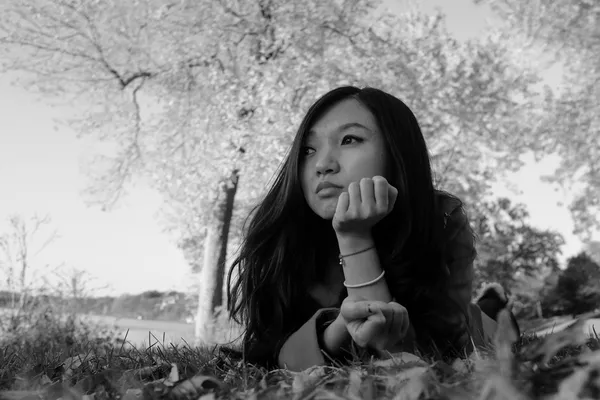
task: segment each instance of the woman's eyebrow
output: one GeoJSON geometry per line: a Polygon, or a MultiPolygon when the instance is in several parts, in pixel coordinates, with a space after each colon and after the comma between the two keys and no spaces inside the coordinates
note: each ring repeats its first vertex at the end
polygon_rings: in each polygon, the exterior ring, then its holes
{"type": "MultiPolygon", "coordinates": [[[[351,123],[347,123],[343,124],[337,128],[334,132],[335,133],[340,133],[346,130],[353,128],[358,128],[363,129],[371,133],[372,133],[372,130],[365,126],[357,122],[349,122],[351,123]]],[[[308,133],[306,137],[307,141],[313,137],[316,133],[312,128],[308,133]]]]}

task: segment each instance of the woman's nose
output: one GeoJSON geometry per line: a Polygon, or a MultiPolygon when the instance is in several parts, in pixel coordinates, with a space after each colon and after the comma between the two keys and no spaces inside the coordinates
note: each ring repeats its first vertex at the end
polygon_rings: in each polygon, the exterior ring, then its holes
{"type": "Polygon", "coordinates": [[[326,150],[322,150],[320,156],[318,156],[317,162],[315,167],[318,175],[320,175],[337,172],[339,169],[339,163],[336,156],[333,151],[326,150]]]}

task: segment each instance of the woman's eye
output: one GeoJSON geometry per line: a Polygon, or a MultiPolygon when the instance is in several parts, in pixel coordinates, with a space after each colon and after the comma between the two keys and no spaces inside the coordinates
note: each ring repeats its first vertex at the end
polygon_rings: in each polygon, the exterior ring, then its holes
{"type": "Polygon", "coordinates": [[[301,155],[305,156],[310,154],[312,154],[308,152],[310,151],[314,151],[315,150],[309,147],[305,146],[301,148],[301,155]]]}
{"type": "Polygon", "coordinates": [[[354,136],[348,135],[349,136],[345,136],[342,141],[342,144],[348,144],[352,143],[349,141],[353,140],[359,143],[362,142],[362,139],[354,136]]]}

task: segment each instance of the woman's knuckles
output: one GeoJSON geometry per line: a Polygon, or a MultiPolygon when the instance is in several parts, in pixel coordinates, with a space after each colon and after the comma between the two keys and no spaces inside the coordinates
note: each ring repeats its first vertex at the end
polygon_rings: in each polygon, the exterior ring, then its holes
{"type": "Polygon", "coordinates": [[[376,208],[375,212],[379,217],[379,215],[384,216],[388,213],[388,207],[385,205],[379,204],[375,206],[376,208]]]}

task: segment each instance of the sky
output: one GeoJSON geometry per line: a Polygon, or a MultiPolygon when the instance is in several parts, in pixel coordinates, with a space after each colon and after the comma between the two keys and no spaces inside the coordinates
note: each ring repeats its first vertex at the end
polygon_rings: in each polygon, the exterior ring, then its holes
{"type": "MultiPolygon", "coordinates": [[[[51,225],[61,237],[43,251],[34,262],[42,270],[48,270],[46,264],[53,266],[63,262],[69,267],[85,270],[97,278],[97,286],[111,285],[117,293],[134,293],[150,289],[165,290],[185,288],[187,267],[182,255],[162,229],[155,217],[162,200],[157,194],[146,188],[135,188],[112,212],[102,212],[99,207],[88,207],[81,194],[88,180],[81,167],[94,153],[94,142],[76,139],[76,133],[57,124],[54,119],[61,118],[61,111],[47,105],[35,96],[9,84],[11,77],[0,77],[0,222],[10,214],[17,213],[27,217],[36,213],[41,216],[49,215],[53,221],[51,225]]],[[[40,241],[49,232],[40,232],[40,241]]],[[[32,247],[37,248],[42,244],[35,242],[32,247]]]]}
{"type": "MultiPolygon", "coordinates": [[[[52,220],[51,228],[59,232],[59,238],[33,259],[39,274],[49,271],[51,266],[63,264],[67,267],[83,270],[96,279],[91,288],[109,287],[96,293],[137,293],[147,290],[187,290],[190,286],[189,268],[174,243],[173,238],[163,231],[157,216],[161,201],[157,193],[143,187],[133,188],[115,210],[108,212],[86,205],[81,193],[89,180],[80,167],[89,162],[97,144],[88,139],[78,139],[75,132],[56,123],[70,111],[52,107],[36,96],[10,83],[14,76],[0,76],[0,232],[7,217],[12,214],[50,216],[52,220]]],[[[566,237],[568,245],[563,249],[565,256],[574,255],[582,245],[572,234],[572,221],[566,208],[557,206],[555,202],[563,200],[561,193],[551,186],[540,181],[539,176],[553,168],[556,161],[548,160],[540,165],[530,162],[526,168],[508,178],[521,193],[512,192],[506,184],[497,185],[495,193],[507,195],[526,204],[531,212],[531,224],[538,227],[556,229],[566,237]]],[[[492,13],[485,7],[473,5],[470,0],[420,0],[419,5],[427,12],[439,7],[447,14],[448,30],[461,40],[476,36],[486,29],[486,20],[492,19],[492,13]]],[[[392,10],[401,12],[406,6],[406,0],[387,0],[392,10]]],[[[560,79],[559,72],[550,70],[546,76],[549,83],[555,83],[560,79]]]]}

